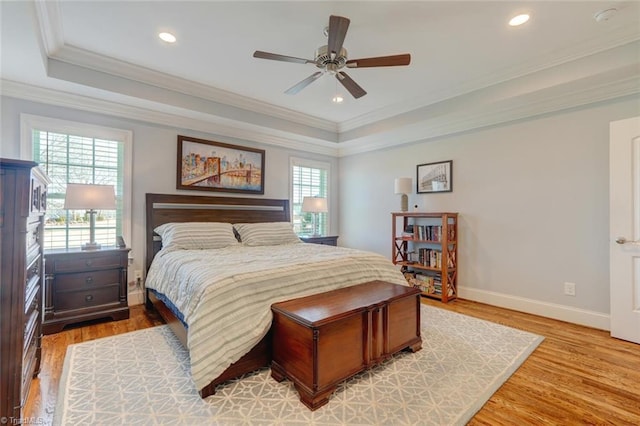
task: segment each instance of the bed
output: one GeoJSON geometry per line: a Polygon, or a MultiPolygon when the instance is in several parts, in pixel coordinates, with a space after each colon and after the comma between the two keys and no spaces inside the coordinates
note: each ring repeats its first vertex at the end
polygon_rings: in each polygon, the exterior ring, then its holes
{"type": "Polygon", "coordinates": [[[232,197],[217,197],[159,194],[146,194],[146,306],[158,312],[190,353],[192,377],[203,398],[215,393],[216,386],[225,381],[268,365],[271,360],[271,303],[323,292],[375,280],[406,284],[403,275],[389,260],[377,254],[345,248],[304,243],[287,233],[286,227],[292,235],[288,200],[232,197]],[[175,241],[187,241],[184,246],[177,246],[175,241]],[[188,240],[181,240],[175,235],[181,235],[188,240]],[[233,229],[233,237],[229,237],[229,229],[233,229]],[[154,230],[162,234],[162,239],[154,230]]]}

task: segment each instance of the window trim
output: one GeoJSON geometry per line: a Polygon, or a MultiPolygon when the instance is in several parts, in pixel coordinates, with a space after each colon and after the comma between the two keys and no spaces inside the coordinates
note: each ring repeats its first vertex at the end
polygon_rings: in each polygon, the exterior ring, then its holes
{"type": "Polygon", "coordinates": [[[115,140],[123,142],[124,159],[123,170],[122,219],[122,235],[125,241],[132,242],[132,228],[132,152],[133,131],[121,129],[47,117],[20,113],[20,159],[33,161],[32,130],[43,130],[99,139],[115,140]]]}
{"type": "Polygon", "coordinates": [[[299,157],[295,157],[291,156],[289,163],[289,189],[290,211],[290,217],[293,224],[293,217],[294,213],[293,208],[293,167],[295,166],[312,168],[323,169],[327,171],[327,184],[326,193],[327,203],[326,230],[327,235],[331,234],[331,190],[331,163],[323,161],[315,160],[299,157]]]}

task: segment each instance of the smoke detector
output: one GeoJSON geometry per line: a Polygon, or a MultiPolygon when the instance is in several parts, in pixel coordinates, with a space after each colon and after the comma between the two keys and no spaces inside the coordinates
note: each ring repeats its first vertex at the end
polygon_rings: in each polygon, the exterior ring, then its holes
{"type": "Polygon", "coordinates": [[[609,20],[617,13],[617,9],[615,8],[610,8],[597,12],[594,16],[595,21],[599,23],[605,22],[609,20]]]}

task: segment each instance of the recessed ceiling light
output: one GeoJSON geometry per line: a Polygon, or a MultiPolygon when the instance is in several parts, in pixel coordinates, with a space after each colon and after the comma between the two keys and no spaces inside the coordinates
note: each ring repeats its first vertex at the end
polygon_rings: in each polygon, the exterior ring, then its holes
{"type": "Polygon", "coordinates": [[[525,23],[529,20],[530,16],[529,14],[519,14],[511,19],[509,22],[510,27],[511,26],[517,26],[521,25],[525,23]]]}
{"type": "Polygon", "coordinates": [[[172,43],[176,42],[176,38],[173,34],[166,32],[162,32],[158,34],[158,35],[160,39],[168,43],[172,43]]]}

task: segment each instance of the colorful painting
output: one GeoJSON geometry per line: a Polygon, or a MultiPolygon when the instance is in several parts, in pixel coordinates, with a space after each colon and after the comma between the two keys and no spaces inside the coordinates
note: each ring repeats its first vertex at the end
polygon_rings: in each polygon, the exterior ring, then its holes
{"type": "Polygon", "coordinates": [[[178,135],[177,189],[181,189],[264,194],[264,175],[265,151],[257,149],[210,141],[178,135]]]}

